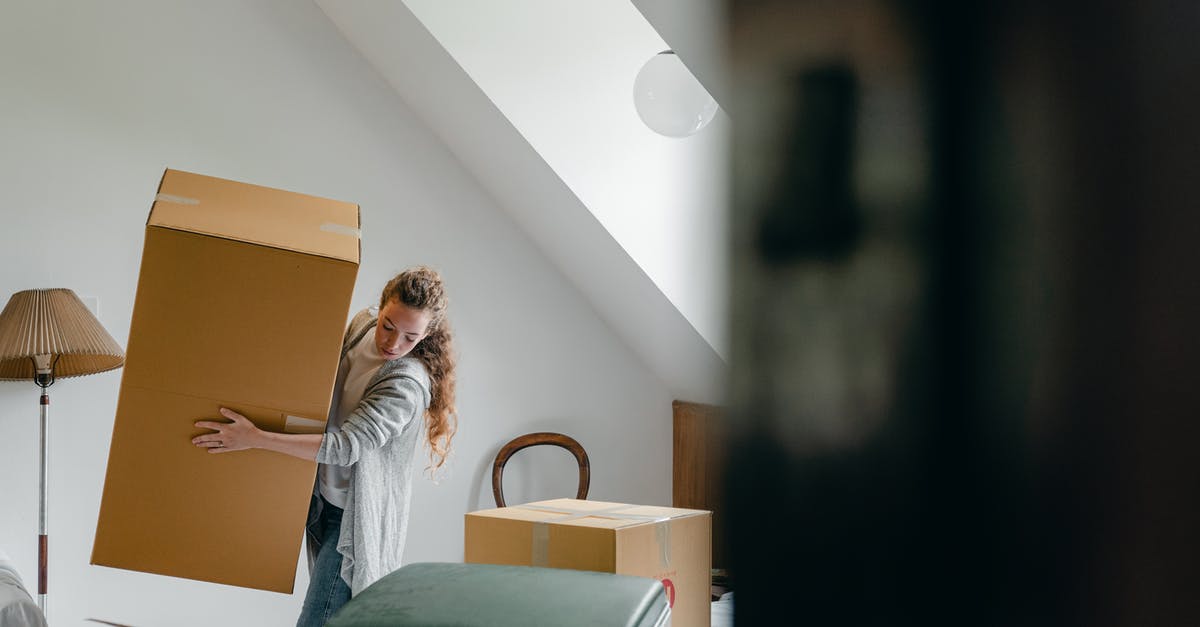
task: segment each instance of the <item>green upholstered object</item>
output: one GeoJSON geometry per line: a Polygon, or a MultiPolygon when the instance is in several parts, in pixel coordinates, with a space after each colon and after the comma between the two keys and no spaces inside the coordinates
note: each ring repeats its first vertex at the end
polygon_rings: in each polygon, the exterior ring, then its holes
{"type": "Polygon", "coordinates": [[[653,579],[597,572],[483,564],[415,563],[404,567],[380,579],[352,599],[327,623],[328,627],[405,626],[446,627],[492,627],[581,626],[646,627],[665,625],[668,614],[667,601],[661,584],[653,579]]]}

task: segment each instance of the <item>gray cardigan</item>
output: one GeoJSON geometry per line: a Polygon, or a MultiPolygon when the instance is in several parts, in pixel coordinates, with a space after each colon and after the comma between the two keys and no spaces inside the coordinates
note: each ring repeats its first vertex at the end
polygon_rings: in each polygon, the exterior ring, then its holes
{"type": "MultiPolygon", "coordinates": [[[[316,462],[352,468],[337,548],[343,559],[341,574],[355,595],[378,579],[400,567],[406,536],[416,444],[423,433],[424,415],[431,398],[431,381],[424,366],[415,358],[406,357],[384,363],[367,384],[362,400],[341,426],[341,432],[325,434],[316,457],[316,462]]],[[[349,325],[343,342],[342,357],[374,328],[377,320],[377,309],[371,308],[357,313],[349,325]]],[[[311,545],[308,553],[310,570],[316,558],[311,545]]]]}

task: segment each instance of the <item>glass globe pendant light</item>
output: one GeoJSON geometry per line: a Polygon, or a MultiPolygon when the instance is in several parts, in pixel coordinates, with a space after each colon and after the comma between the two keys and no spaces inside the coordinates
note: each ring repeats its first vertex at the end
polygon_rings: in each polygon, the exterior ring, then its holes
{"type": "Polygon", "coordinates": [[[666,50],[655,55],[644,64],[634,80],[634,104],[640,118],[652,130],[667,137],[682,138],[693,134],[705,127],[715,115],[719,105],[672,50],[666,50]]]}

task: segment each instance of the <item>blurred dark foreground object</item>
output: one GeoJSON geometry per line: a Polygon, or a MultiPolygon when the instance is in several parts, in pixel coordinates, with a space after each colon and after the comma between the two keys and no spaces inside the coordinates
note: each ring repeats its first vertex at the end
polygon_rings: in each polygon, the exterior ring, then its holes
{"type": "Polygon", "coordinates": [[[1199,15],[1192,4],[1166,1],[1067,3],[911,1],[907,2],[727,1],[734,125],[732,401],[725,511],[737,625],[1200,625],[1200,454],[1200,258],[1200,79],[1199,15]]]}

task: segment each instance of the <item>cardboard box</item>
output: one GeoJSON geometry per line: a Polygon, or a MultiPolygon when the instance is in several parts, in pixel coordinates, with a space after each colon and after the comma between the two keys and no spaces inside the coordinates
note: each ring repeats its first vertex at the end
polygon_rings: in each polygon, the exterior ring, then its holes
{"type": "Polygon", "coordinates": [[[678,627],[707,626],[710,620],[711,512],[706,511],[568,499],[559,499],[467,513],[465,523],[465,562],[522,565],[608,572],[654,578],[663,582],[672,608],[672,624],[678,627]]]}
{"type": "Polygon", "coordinates": [[[91,564],[280,592],[292,592],[316,463],[259,449],[214,455],[191,444],[191,438],[207,431],[193,427],[196,420],[219,420],[218,407],[231,407],[268,431],[323,432],[359,262],[359,217],[357,205],[167,169],[148,219],[142,260],[91,564]]]}

